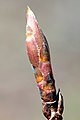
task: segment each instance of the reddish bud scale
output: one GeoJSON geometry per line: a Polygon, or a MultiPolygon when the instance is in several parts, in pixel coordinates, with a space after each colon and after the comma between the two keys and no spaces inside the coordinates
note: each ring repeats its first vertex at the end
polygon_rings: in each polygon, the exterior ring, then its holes
{"type": "Polygon", "coordinates": [[[36,20],[34,15],[32,11],[28,8],[27,17],[27,24],[26,29],[27,27],[26,36],[27,34],[26,41],[26,45],[27,51],[29,58],[30,61],[32,65],[35,72],[36,81],[40,90],[41,94],[41,98],[45,101],[49,102],[54,100],[54,96],[53,94],[55,91],[55,86],[54,82],[55,82],[53,77],[52,72],[50,60],[49,49],[48,44],[45,37],[44,36],[38,25],[37,20],[36,20]],[[45,79],[48,78],[49,78],[49,80],[45,79]],[[51,94],[51,96],[49,95],[47,94],[51,94]]]}
{"type": "Polygon", "coordinates": [[[29,7],[28,8],[27,13],[27,17],[26,34],[26,47],[28,56],[31,64],[33,68],[37,84],[40,91],[41,98],[43,102],[43,112],[47,119],[50,119],[51,117],[51,105],[53,109],[53,112],[56,112],[57,110],[58,104],[57,106],[57,107],[53,108],[52,102],[53,103],[55,102],[57,104],[55,101],[56,101],[56,93],[55,82],[52,72],[51,64],[50,60],[50,56],[48,44],[46,38],[43,34],[38,25],[38,23],[35,17],[33,12],[31,11],[29,7]],[[51,104],[46,104],[49,102],[51,102],[51,104]]]}

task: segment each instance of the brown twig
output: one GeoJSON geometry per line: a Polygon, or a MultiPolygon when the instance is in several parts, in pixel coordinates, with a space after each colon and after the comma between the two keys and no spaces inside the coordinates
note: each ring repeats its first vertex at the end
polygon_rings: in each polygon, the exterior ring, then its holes
{"type": "Polygon", "coordinates": [[[62,120],[62,115],[64,107],[63,104],[63,97],[60,91],[60,89],[59,88],[57,95],[56,92],[55,81],[53,75],[51,66],[50,55],[49,48],[46,38],[41,30],[38,25],[38,23],[36,19],[34,14],[28,6],[27,14],[26,17],[27,17],[26,34],[26,46],[27,52],[32,68],[35,75],[36,80],[38,87],[39,88],[42,102],[42,110],[45,117],[49,120],[62,120]]]}

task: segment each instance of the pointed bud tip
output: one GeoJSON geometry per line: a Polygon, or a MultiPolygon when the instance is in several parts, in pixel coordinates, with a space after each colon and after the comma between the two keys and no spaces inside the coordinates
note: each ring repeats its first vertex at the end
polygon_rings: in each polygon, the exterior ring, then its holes
{"type": "Polygon", "coordinates": [[[32,27],[33,25],[34,27],[34,23],[35,23],[39,24],[38,23],[34,13],[33,12],[27,4],[27,15],[26,13],[27,20],[27,24],[32,27]]]}
{"type": "Polygon", "coordinates": [[[27,4],[27,14],[30,10],[30,8],[27,4]]]}
{"type": "Polygon", "coordinates": [[[33,12],[27,4],[27,15],[33,14],[31,15],[35,16],[33,12]]]}

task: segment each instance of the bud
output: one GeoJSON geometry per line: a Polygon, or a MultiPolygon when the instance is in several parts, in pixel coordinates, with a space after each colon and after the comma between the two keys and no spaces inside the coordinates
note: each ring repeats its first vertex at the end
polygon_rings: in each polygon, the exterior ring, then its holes
{"type": "Polygon", "coordinates": [[[60,110],[60,105],[58,105],[58,103],[61,104],[61,100],[57,101],[57,97],[56,93],[55,82],[52,71],[51,63],[50,59],[50,55],[48,43],[45,36],[39,26],[34,14],[28,6],[27,10],[26,19],[27,19],[26,32],[26,48],[27,52],[32,68],[34,72],[35,77],[37,84],[37,85],[39,89],[42,101],[43,111],[44,116],[49,120],[51,120],[53,116],[52,112],[53,114],[54,112],[54,116],[57,111],[58,110],[62,115],[62,110],[60,110]]]}

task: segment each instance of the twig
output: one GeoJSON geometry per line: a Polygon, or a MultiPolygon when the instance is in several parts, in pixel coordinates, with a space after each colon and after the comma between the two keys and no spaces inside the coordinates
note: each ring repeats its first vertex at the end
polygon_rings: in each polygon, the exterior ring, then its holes
{"type": "Polygon", "coordinates": [[[34,14],[28,6],[27,10],[27,14],[26,17],[27,17],[26,34],[26,47],[28,56],[34,73],[38,88],[39,88],[42,102],[42,110],[45,117],[49,120],[62,120],[62,115],[64,107],[63,106],[63,97],[60,91],[60,89],[59,88],[57,95],[56,92],[55,81],[53,75],[51,66],[50,57],[49,47],[47,42],[46,38],[38,25],[38,23],[36,19],[34,14]]]}

